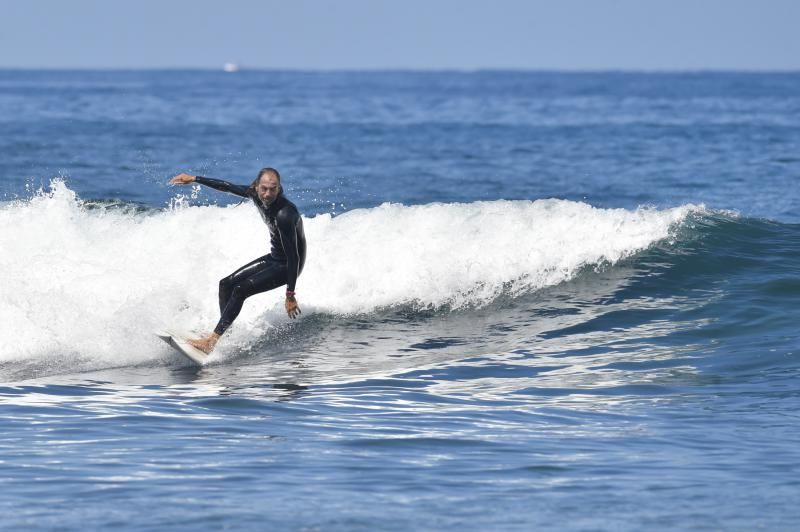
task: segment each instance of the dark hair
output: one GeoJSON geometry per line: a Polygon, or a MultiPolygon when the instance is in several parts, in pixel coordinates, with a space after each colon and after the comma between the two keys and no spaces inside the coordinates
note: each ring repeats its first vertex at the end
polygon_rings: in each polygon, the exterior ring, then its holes
{"type": "Polygon", "coordinates": [[[265,167],[260,170],[255,180],[251,184],[249,188],[252,190],[255,190],[262,176],[266,174],[270,174],[276,178],[282,191],[281,177],[279,173],[276,169],[269,167],[265,167]]]}

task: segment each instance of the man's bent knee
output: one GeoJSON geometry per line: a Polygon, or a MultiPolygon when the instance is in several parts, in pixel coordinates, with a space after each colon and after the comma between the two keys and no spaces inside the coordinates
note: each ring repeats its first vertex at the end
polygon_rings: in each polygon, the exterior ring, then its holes
{"type": "Polygon", "coordinates": [[[245,281],[234,284],[231,291],[231,298],[236,299],[241,299],[243,300],[250,296],[252,292],[252,283],[248,281],[245,281]]]}

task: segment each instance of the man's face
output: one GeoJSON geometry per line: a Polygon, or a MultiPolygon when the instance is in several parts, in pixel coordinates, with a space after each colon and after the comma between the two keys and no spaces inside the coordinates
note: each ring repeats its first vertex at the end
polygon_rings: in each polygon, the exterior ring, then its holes
{"type": "Polygon", "coordinates": [[[260,200],[266,205],[271,204],[278,196],[280,189],[280,185],[278,180],[273,174],[265,174],[260,179],[256,189],[257,194],[260,200]]]}

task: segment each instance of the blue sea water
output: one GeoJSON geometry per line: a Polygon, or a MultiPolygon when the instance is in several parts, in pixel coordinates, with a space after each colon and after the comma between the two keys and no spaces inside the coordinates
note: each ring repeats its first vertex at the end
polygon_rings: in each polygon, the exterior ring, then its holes
{"type": "Polygon", "coordinates": [[[800,277],[800,73],[729,73],[40,71],[0,70],[0,527],[5,529],[240,530],[795,530],[800,520],[800,338],[797,331],[800,277]],[[310,256],[297,288],[303,317],[290,323],[282,309],[281,293],[249,298],[240,317],[205,367],[193,369],[152,334],[165,326],[204,332],[216,323],[216,281],[267,249],[267,232],[253,206],[200,187],[167,187],[169,176],[184,171],[248,184],[262,166],[276,166],[305,219],[310,256]]]}

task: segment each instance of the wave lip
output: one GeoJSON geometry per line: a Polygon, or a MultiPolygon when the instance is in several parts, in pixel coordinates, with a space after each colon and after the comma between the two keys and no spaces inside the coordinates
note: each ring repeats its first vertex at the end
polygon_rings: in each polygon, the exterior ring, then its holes
{"type": "Polygon", "coordinates": [[[585,267],[612,264],[670,236],[671,230],[691,213],[704,211],[704,207],[691,205],[665,210],[642,208],[633,211],[621,209],[599,209],[584,203],[552,199],[532,201],[497,201],[462,204],[434,204],[415,206],[384,204],[376,208],[351,211],[337,217],[318,216],[307,224],[310,242],[309,266],[301,283],[314,298],[315,304],[330,311],[349,312],[366,312],[378,307],[410,303],[436,307],[447,305],[455,308],[487,303],[502,293],[518,294],[568,281],[585,267]]]}

